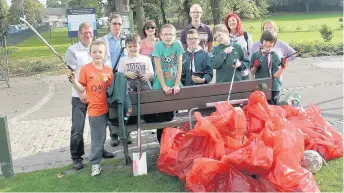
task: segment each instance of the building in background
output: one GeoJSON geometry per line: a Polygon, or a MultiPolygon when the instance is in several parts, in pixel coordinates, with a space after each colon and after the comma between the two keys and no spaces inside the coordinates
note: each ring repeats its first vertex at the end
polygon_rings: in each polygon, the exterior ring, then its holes
{"type": "Polygon", "coordinates": [[[65,8],[43,8],[39,10],[42,17],[42,22],[51,26],[56,27],[65,27],[67,24],[67,9],[65,8]]]}

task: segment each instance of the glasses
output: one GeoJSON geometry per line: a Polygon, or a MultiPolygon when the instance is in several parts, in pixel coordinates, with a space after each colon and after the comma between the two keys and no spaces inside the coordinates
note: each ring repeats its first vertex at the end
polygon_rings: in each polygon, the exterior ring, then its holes
{"type": "Polygon", "coordinates": [[[191,41],[195,41],[199,39],[200,38],[187,38],[187,40],[191,41]]]}
{"type": "Polygon", "coordinates": [[[154,29],[156,29],[156,27],[146,27],[145,30],[154,29]]]}
{"type": "Polygon", "coordinates": [[[201,14],[203,12],[199,12],[198,11],[194,12],[190,12],[193,14],[201,14]]]}
{"type": "Polygon", "coordinates": [[[114,23],[111,24],[113,25],[117,25],[121,26],[123,24],[121,23],[114,22],[114,23]]]}
{"type": "Polygon", "coordinates": [[[160,35],[167,37],[168,36],[175,36],[175,34],[167,33],[165,33],[163,34],[160,35]]]}
{"type": "Polygon", "coordinates": [[[83,32],[80,34],[85,35],[93,35],[93,32],[83,32]]]}

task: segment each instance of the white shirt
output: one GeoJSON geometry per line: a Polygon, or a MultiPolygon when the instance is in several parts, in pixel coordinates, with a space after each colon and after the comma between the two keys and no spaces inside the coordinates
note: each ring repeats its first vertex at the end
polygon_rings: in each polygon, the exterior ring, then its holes
{"type": "MultiPolygon", "coordinates": [[[[77,79],[79,79],[79,75],[81,67],[92,62],[92,59],[90,55],[89,54],[89,49],[88,47],[84,47],[82,43],[79,40],[79,42],[74,44],[68,48],[66,53],[65,55],[65,59],[68,65],[69,65],[74,69],[76,73],[77,79]]],[[[72,97],[78,97],[79,99],[79,96],[76,90],[72,86],[72,97]]]]}
{"type": "Polygon", "coordinates": [[[148,56],[140,55],[138,57],[130,58],[129,56],[125,56],[121,58],[120,58],[118,66],[118,72],[126,73],[127,72],[139,72],[143,74],[152,74],[154,73],[152,64],[151,60],[148,56]]]}

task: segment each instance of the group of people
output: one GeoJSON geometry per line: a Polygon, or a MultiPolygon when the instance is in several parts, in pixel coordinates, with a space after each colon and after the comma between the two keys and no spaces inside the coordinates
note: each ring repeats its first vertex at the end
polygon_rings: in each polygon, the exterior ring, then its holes
{"type": "MultiPolygon", "coordinates": [[[[155,23],[149,19],[143,26],[143,39],[136,32],[125,37],[121,33],[123,22],[121,15],[117,14],[112,15],[109,19],[110,32],[106,35],[93,42],[93,29],[91,24],[82,23],[79,28],[79,42],[69,47],[65,56],[67,62],[75,71],[68,74],[70,80],[73,86],[72,97],[72,124],[70,146],[70,150],[73,162],[73,168],[78,169],[83,168],[83,160],[84,150],[83,133],[86,115],[88,113],[91,133],[91,151],[89,161],[92,165],[92,176],[100,174],[101,168],[99,164],[102,158],[114,158],[114,154],[105,150],[104,145],[106,137],[106,128],[109,128],[112,146],[117,146],[120,142],[118,138],[119,129],[110,123],[107,117],[108,109],[106,98],[108,89],[114,78],[113,69],[123,74],[127,81],[128,92],[134,90],[139,86],[141,90],[161,89],[167,94],[179,94],[181,86],[187,86],[211,83],[213,76],[213,69],[216,70],[216,83],[225,82],[230,82],[234,75],[234,81],[271,77],[273,81],[271,104],[278,104],[278,99],[282,84],[282,76],[286,67],[287,60],[293,60],[295,56],[285,57],[296,51],[282,41],[277,39],[277,25],[272,21],[265,22],[262,27],[263,32],[259,41],[253,43],[251,35],[244,30],[240,17],[235,14],[229,14],[224,20],[224,24],[215,25],[213,29],[201,22],[202,10],[200,4],[193,4],[190,9],[191,23],[182,30],[180,40],[176,40],[176,28],[170,24],[163,25],[159,32],[155,23]],[[214,40],[219,44],[214,46],[214,40]]],[[[159,121],[172,120],[176,112],[167,112],[155,116],[159,121]]],[[[163,129],[157,129],[157,137],[160,142],[163,129]]],[[[128,140],[131,144],[130,134],[128,132],[128,140]]]]}

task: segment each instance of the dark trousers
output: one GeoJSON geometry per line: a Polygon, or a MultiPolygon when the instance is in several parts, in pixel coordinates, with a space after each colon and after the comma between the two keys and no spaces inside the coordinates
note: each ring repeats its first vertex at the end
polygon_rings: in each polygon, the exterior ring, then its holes
{"type": "MultiPolygon", "coordinates": [[[[172,121],[175,116],[175,112],[167,112],[163,113],[159,113],[156,115],[156,119],[155,122],[161,122],[168,121],[172,121]]],[[[163,131],[164,128],[160,128],[162,129],[157,129],[157,139],[159,143],[160,144],[163,131]]]]}
{"type": "Polygon", "coordinates": [[[78,97],[72,97],[72,124],[70,142],[70,151],[72,160],[83,160],[82,156],[85,154],[84,149],[84,144],[83,135],[85,123],[86,114],[87,108],[87,104],[82,103],[78,97]]]}
{"type": "Polygon", "coordinates": [[[280,95],[279,97],[280,91],[272,91],[271,98],[272,99],[268,101],[270,105],[279,105],[279,101],[280,95]]]}

